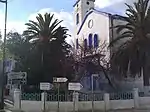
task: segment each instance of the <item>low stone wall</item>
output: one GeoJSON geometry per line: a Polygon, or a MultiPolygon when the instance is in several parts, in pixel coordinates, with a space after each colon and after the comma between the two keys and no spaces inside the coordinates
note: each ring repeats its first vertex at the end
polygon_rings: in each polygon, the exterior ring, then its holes
{"type": "MultiPolygon", "coordinates": [[[[150,105],[150,96],[141,96],[140,98],[139,94],[138,89],[135,89],[131,92],[126,92],[118,94],[119,93],[114,93],[110,94],[106,93],[103,95],[103,100],[99,101],[93,101],[93,107],[92,105],[92,101],[79,101],[78,96],[79,98],[79,94],[78,93],[74,94],[73,99],[73,101],[69,101],[59,102],[59,111],[62,112],[70,112],[75,110],[76,111],[85,111],[92,110],[92,108],[95,110],[101,110],[106,111],[104,110],[119,109],[125,109],[136,108],[149,107],[150,105]]],[[[58,112],[58,102],[56,101],[47,101],[44,104],[44,95],[43,92],[41,96],[41,101],[37,101],[21,100],[20,97],[20,93],[21,92],[18,91],[14,92],[14,99],[15,97],[14,104],[14,108],[24,110],[22,111],[31,112],[39,112],[43,111],[44,107],[44,105],[45,104],[45,109],[48,111],[58,112]]],[[[45,95],[47,96],[46,93],[45,95]]]]}

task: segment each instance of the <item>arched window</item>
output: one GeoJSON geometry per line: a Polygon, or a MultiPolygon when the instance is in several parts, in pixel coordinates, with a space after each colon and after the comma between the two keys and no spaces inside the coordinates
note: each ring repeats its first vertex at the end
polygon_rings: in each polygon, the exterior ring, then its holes
{"type": "Polygon", "coordinates": [[[77,13],[76,18],[76,24],[80,23],[79,22],[79,13],[77,13]]]}
{"type": "Polygon", "coordinates": [[[80,48],[79,47],[78,39],[76,39],[76,49],[80,48]]]}
{"type": "Polygon", "coordinates": [[[87,39],[84,39],[84,48],[86,51],[87,47],[87,39]]]}
{"type": "Polygon", "coordinates": [[[92,48],[92,34],[89,34],[88,41],[89,39],[89,48],[92,48]]]}
{"type": "Polygon", "coordinates": [[[96,34],[94,34],[94,48],[97,48],[99,43],[98,42],[98,35],[96,34]]]}

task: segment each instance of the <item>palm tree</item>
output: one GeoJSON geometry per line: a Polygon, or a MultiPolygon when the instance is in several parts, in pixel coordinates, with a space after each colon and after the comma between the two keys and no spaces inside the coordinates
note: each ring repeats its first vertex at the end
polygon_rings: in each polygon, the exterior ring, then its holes
{"type": "Polygon", "coordinates": [[[43,68],[44,61],[43,63],[44,59],[44,53],[45,49],[48,49],[48,46],[49,44],[52,40],[58,38],[55,36],[59,31],[61,27],[59,27],[61,22],[63,22],[58,20],[59,19],[54,19],[54,14],[51,15],[50,13],[46,13],[45,12],[44,17],[40,14],[39,13],[37,17],[36,15],[37,22],[30,20],[29,21],[29,22],[24,25],[27,25],[27,30],[23,32],[25,33],[23,34],[27,34],[28,39],[30,42],[36,44],[34,45],[38,45],[38,49],[40,49],[41,53],[41,64],[43,68]]]}
{"type": "Polygon", "coordinates": [[[133,6],[127,4],[125,5],[129,8],[126,11],[126,17],[119,17],[122,18],[125,22],[127,24],[121,25],[119,25],[115,26],[116,30],[119,35],[119,36],[110,43],[110,47],[111,47],[117,43],[119,41],[123,39],[126,39],[126,41],[122,42],[120,46],[118,47],[117,51],[113,54],[112,59],[112,64],[116,67],[120,74],[127,76],[129,71],[131,75],[131,76],[135,76],[143,71],[143,74],[144,86],[149,86],[149,76],[150,70],[149,72],[150,63],[149,65],[150,57],[150,49],[149,51],[150,43],[150,34],[149,36],[150,30],[149,31],[150,25],[150,9],[148,5],[149,4],[149,0],[137,0],[139,1],[135,2],[133,6]]]}

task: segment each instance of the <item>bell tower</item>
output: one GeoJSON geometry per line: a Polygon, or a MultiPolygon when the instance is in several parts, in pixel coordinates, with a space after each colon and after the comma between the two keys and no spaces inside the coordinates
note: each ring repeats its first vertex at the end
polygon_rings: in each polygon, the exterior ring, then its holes
{"type": "Polygon", "coordinates": [[[95,0],[77,0],[75,4],[73,5],[74,9],[74,19],[75,33],[77,33],[77,31],[80,26],[81,25],[84,18],[86,14],[90,9],[94,8],[94,4],[95,0]]]}

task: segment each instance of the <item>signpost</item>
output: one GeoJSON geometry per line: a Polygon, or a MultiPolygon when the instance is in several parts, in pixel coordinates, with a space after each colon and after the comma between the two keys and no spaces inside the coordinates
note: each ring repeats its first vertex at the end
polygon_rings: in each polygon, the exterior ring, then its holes
{"type": "Polygon", "coordinates": [[[53,87],[53,85],[49,83],[40,83],[40,90],[45,90],[43,91],[51,90],[53,87]]]}
{"type": "Polygon", "coordinates": [[[44,92],[44,101],[43,106],[44,110],[43,108],[44,112],[45,112],[46,108],[46,104],[45,106],[46,102],[46,91],[51,90],[53,87],[53,85],[49,83],[40,83],[40,90],[43,90],[44,92]]]}
{"type": "Polygon", "coordinates": [[[58,83],[68,82],[66,81],[69,79],[66,78],[53,78],[53,82],[58,83]]]}
{"type": "Polygon", "coordinates": [[[93,80],[94,82],[94,77],[98,77],[100,75],[96,74],[92,74],[91,78],[92,76],[92,83],[91,81],[92,85],[91,83],[92,87],[92,112],[94,112],[94,95],[93,88],[94,88],[93,85],[94,87],[93,80]]]}
{"type": "Polygon", "coordinates": [[[69,83],[68,88],[68,90],[78,91],[82,89],[84,87],[79,83],[69,83]]]}
{"type": "Polygon", "coordinates": [[[73,90],[74,91],[73,96],[74,94],[73,107],[74,112],[75,112],[75,100],[76,96],[75,98],[76,94],[75,96],[75,91],[78,91],[82,89],[84,87],[79,83],[69,83],[68,88],[68,90],[73,90]]]}
{"type": "Polygon", "coordinates": [[[27,80],[27,73],[25,72],[11,72],[7,74],[7,87],[9,87],[11,95],[12,94],[13,94],[14,89],[18,88],[19,89],[21,90],[21,86],[26,84],[27,80]]]}
{"type": "Polygon", "coordinates": [[[66,78],[61,77],[63,78],[59,78],[55,77],[54,79],[53,77],[53,82],[56,83],[58,83],[58,112],[59,112],[59,96],[60,92],[59,94],[60,90],[59,91],[60,88],[60,83],[64,83],[67,82],[68,79],[66,78]]]}

